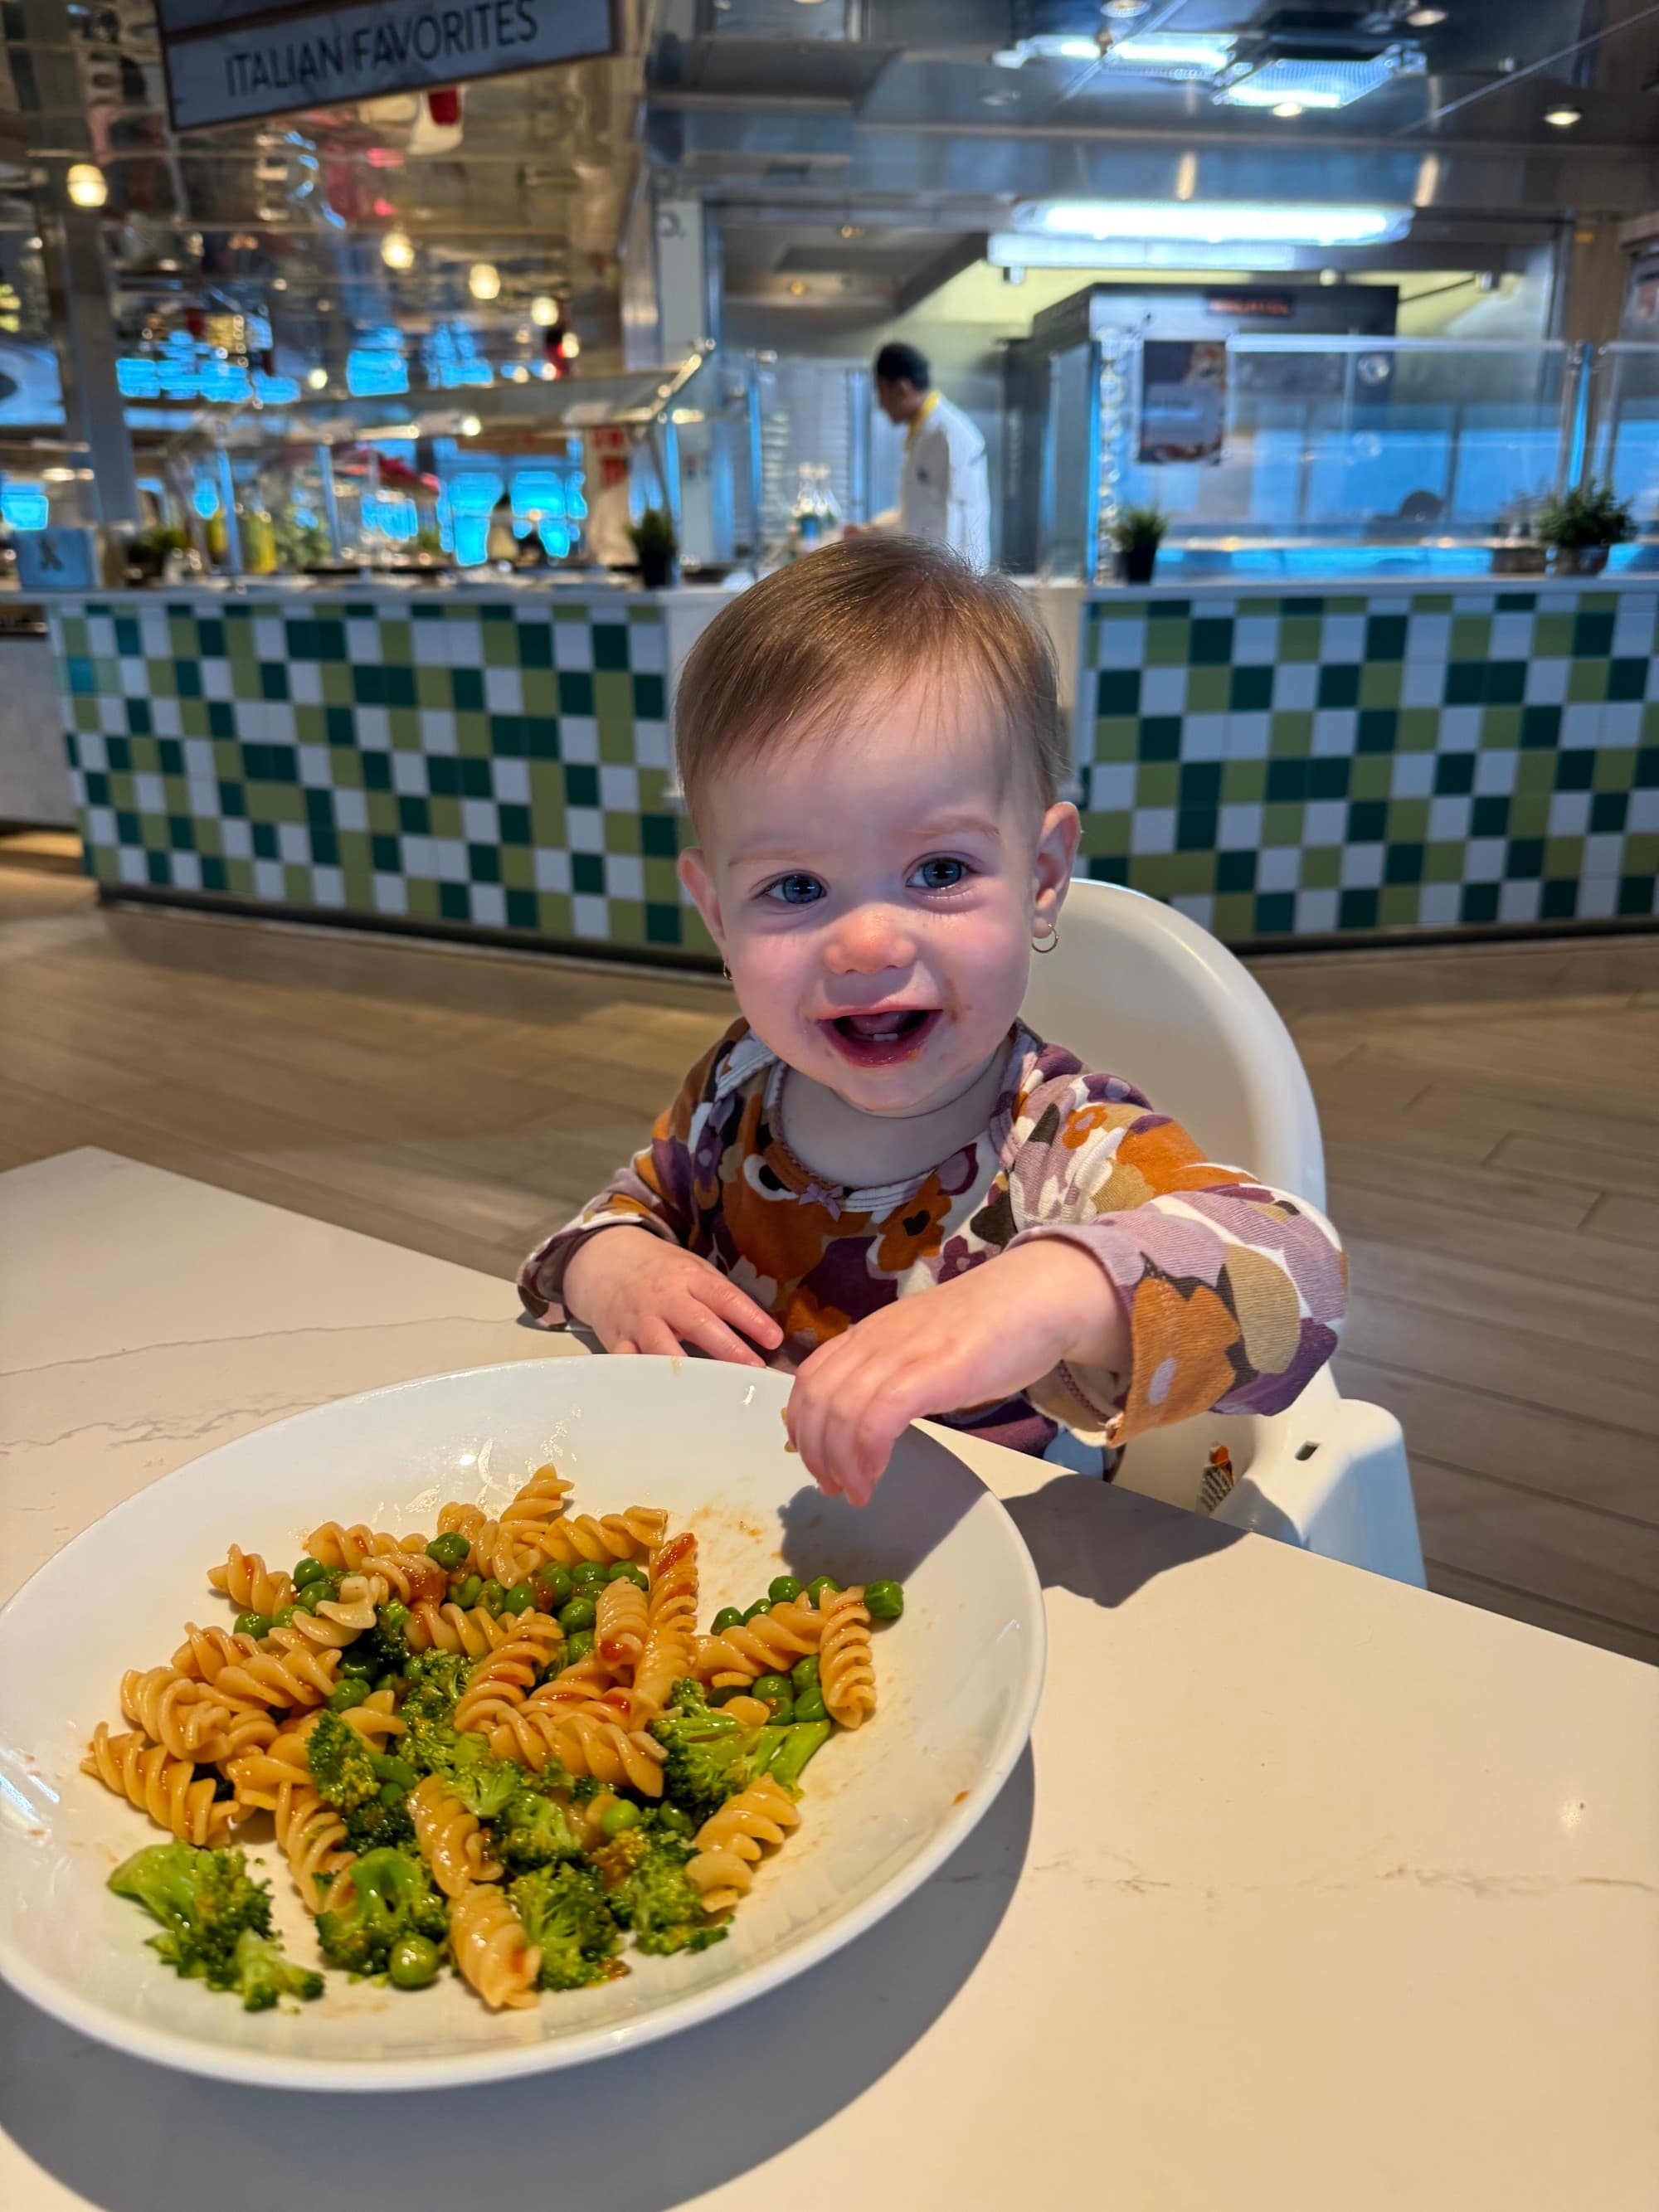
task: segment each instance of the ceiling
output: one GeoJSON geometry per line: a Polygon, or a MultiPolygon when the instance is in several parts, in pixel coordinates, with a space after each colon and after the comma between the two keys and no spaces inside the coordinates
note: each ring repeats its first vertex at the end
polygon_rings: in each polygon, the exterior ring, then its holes
{"type": "MultiPolygon", "coordinates": [[[[1427,64],[1339,113],[1288,117],[1215,104],[1206,85],[1139,77],[1099,60],[992,61],[1022,35],[1091,35],[1103,21],[1097,0],[620,0],[623,50],[615,57],[467,85],[459,142],[445,143],[416,97],[178,137],[168,129],[150,0],[11,0],[0,97],[0,137],[27,144],[55,176],[68,160],[96,158],[111,180],[105,234],[122,328],[130,341],[203,304],[269,316],[280,345],[328,365],[368,330],[463,323],[495,351],[527,343],[531,298],[553,292],[599,360],[617,343],[617,243],[641,180],[718,209],[728,295],[808,312],[826,303],[901,313],[974,258],[1020,198],[1054,195],[1193,198],[1400,198],[1420,209],[1411,254],[1466,268],[1583,216],[1627,217],[1659,206],[1659,0],[1447,0],[1443,23],[1408,28],[1409,0],[1347,9],[1422,43],[1427,64]],[[416,266],[402,276],[385,266],[380,240],[396,228],[415,241],[416,266]],[[467,270],[482,260],[500,272],[495,301],[472,299],[467,270]],[[1543,119],[1565,103],[1581,112],[1569,131],[1543,119]]],[[[1273,12],[1251,0],[1151,0],[1107,19],[1115,30],[1247,31],[1273,12]]],[[[0,170],[0,256],[31,319],[43,326],[45,294],[33,269],[39,210],[0,170]]]]}

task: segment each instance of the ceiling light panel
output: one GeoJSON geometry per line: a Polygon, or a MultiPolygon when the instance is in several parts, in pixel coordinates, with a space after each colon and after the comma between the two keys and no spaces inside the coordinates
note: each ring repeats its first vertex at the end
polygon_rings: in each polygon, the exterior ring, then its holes
{"type": "Polygon", "coordinates": [[[1354,246],[1389,242],[1404,236],[1411,227],[1412,209],[1368,204],[1298,204],[1284,203],[1055,200],[1021,204],[1012,217],[1018,233],[1045,239],[1088,240],[1099,243],[1152,241],[1215,245],[1267,242],[1291,245],[1354,246]]]}
{"type": "Polygon", "coordinates": [[[1217,84],[1216,99],[1224,104],[1269,108],[1291,102],[1304,110],[1335,110],[1346,107],[1400,76],[1422,74],[1426,64],[1421,47],[1400,40],[1370,56],[1305,58],[1268,54],[1259,59],[1244,58],[1223,73],[1217,84]]]}

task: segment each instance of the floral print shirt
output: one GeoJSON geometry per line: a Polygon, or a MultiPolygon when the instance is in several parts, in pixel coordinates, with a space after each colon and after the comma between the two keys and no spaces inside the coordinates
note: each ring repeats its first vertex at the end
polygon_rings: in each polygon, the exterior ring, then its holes
{"type": "Polygon", "coordinates": [[[925,1174],[883,1187],[853,1189],[823,1182],[793,1157],[780,1133],[785,1065],[739,1020],[690,1073],[644,1150],[525,1263],[519,1284],[525,1306],[551,1326],[567,1318],[560,1288],[571,1255],[590,1234],[627,1224],[663,1237],[708,1260],[774,1316],[786,1334],[779,1362],[795,1366],[818,1345],[898,1297],[924,1292],[1038,1237],[1061,1236],[1091,1251],[1117,1291],[1129,1318],[1133,1358],[1127,1375],[1063,1366],[1011,1402],[941,1412],[939,1419],[1025,1451],[1045,1454],[1061,1429],[1110,1453],[1138,1432],[1206,1412],[1272,1413],[1290,1405],[1334,1351],[1345,1307],[1346,1266],[1334,1230],[1312,1206],[1205,1158],[1194,1139],[1120,1077],[1087,1072],[1073,1054],[1016,1026],[992,1123],[982,1136],[925,1174]]]}

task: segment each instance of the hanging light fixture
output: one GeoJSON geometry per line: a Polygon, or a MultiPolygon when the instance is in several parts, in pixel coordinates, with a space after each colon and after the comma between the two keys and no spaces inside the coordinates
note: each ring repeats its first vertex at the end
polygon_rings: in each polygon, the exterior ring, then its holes
{"type": "Polygon", "coordinates": [[[107,182],[102,170],[94,163],[82,162],[71,165],[67,173],[66,187],[70,200],[77,207],[89,210],[102,208],[107,198],[107,182]]]}
{"type": "Polygon", "coordinates": [[[389,270],[405,272],[413,267],[416,257],[414,244],[406,233],[400,229],[393,229],[385,234],[380,243],[380,258],[389,270]]]}
{"type": "Polygon", "coordinates": [[[468,288],[472,298],[482,302],[494,301],[501,292],[501,277],[495,265],[485,261],[471,264],[468,273],[468,288]]]}
{"type": "Polygon", "coordinates": [[[559,301],[550,295],[544,294],[535,296],[531,304],[530,315],[532,322],[540,327],[551,327],[558,323],[560,313],[559,301]]]}

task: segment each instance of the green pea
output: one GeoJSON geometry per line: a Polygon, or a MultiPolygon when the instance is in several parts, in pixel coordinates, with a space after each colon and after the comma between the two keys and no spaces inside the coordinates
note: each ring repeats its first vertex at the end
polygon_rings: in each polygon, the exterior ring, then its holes
{"type": "Polygon", "coordinates": [[[410,1991],[428,1986],[436,1978],[441,1961],[437,1947],[428,1938],[417,1935],[405,1935],[392,1943],[388,1958],[388,1975],[393,1986],[410,1991]]]}
{"type": "Polygon", "coordinates": [[[815,1684],[798,1692],[793,1701],[793,1719],[799,1723],[821,1722],[829,1717],[820,1686],[815,1684]]]}
{"type": "Polygon", "coordinates": [[[295,1591],[289,1609],[292,1613],[316,1613],[318,1603],[325,1598],[327,1593],[320,1583],[313,1583],[295,1591]]]}
{"type": "Polygon", "coordinates": [[[474,1573],[468,1576],[459,1586],[453,1594],[454,1601],[469,1611],[478,1604],[483,1585],[482,1578],[474,1573]]]}
{"type": "Polygon", "coordinates": [[[842,1586],[831,1577],[825,1575],[813,1578],[806,1586],[805,1595],[810,1603],[816,1608],[820,1607],[824,1592],[839,1593],[842,1586]]]}
{"type": "Polygon", "coordinates": [[[308,1555],[299,1559],[292,1571],[292,1579],[296,1587],[301,1587],[313,1581],[323,1577],[328,1571],[321,1562],[308,1555]]]}
{"type": "Polygon", "coordinates": [[[639,1825],[641,1815],[640,1807],[627,1799],[619,1798],[607,1808],[600,1818],[600,1830],[604,1838],[610,1838],[639,1825]]]}
{"type": "Polygon", "coordinates": [[[904,1597],[902,1585],[894,1580],[880,1580],[866,1584],[864,1593],[864,1604],[873,1620],[887,1621],[900,1619],[904,1608],[904,1597]]]}
{"type": "Polygon", "coordinates": [[[791,1602],[800,1596],[802,1585],[798,1578],[789,1575],[783,1575],[775,1578],[769,1586],[768,1595],[775,1605],[791,1602]]]}
{"type": "Polygon", "coordinates": [[[394,1782],[387,1781],[381,1785],[378,1793],[379,1801],[389,1808],[396,1808],[403,1804],[406,1793],[403,1787],[394,1782]]]}
{"type": "Polygon", "coordinates": [[[399,1673],[389,1671],[381,1674],[374,1682],[373,1686],[378,1692],[390,1691],[395,1697],[401,1694],[406,1686],[404,1676],[399,1673]]]}
{"type": "Polygon", "coordinates": [[[257,1639],[262,1639],[270,1634],[272,1624],[270,1618],[254,1611],[249,1610],[238,1614],[234,1626],[235,1633],[250,1635],[257,1639]]]}
{"type": "Polygon", "coordinates": [[[546,1562],[531,1577],[539,1610],[555,1612],[569,1601],[574,1591],[571,1576],[562,1565],[546,1562]]]}
{"type": "Polygon", "coordinates": [[[506,1592],[499,1581],[493,1577],[485,1580],[481,1588],[478,1601],[492,1617],[499,1617],[504,1607],[506,1592]]]}
{"type": "Polygon", "coordinates": [[[568,1633],[565,1649],[564,1662],[567,1665],[574,1665],[589,1656],[593,1648],[595,1639],[592,1630],[584,1630],[568,1633]]]}
{"type": "Polygon", "coordinates": [[[418,1778],[416,1769],[407,1761],[394,1753],[371,1753],[371,1765],[377,1779],[384,1783],[392,1784],[406,1791],[414,1787],[418,1778]]]}
{"type": "Polygon", "coordinates": [[[799,1692],[817,1688],[820,1678],[820,1662],[817,1654],[808,1654],[797,1662],[791,1670],[791,1680],[796,1692],[799,1692]]]}
{"type": "Polygon", "coordinates": [[[608,1579],[608,1569],[604,1562],[584,1560],[578,1563],[569,1570],[570,1581],[575,1589],[580,1589],[602,1584],[608,1579]]]}
{"type": "Polygon", "coordinates": [[[642,1590],[649,1590],[649,1579],[646,1571],[635,1560],[621,1560],[613,1564],[608,1571],[606,1581],[629,1580],[642,1590]]]}
{"type": "Polygon", "coordinates": [[[595,1625],[597,1611],[596,1602],[584,1593],[572,1598],[560,1611],[556,1619],[568,1637],[576,1633],[592,1631],[595,1625]]]}
{"type": "Polygon", "coordinates": [[[271,1618],[271,1626],[273,1629],[289,1626],[293,1621],[295,1607],[291,1604],[281,1607],[271,1618]]]}
{"type": "Polygon", "coordinates": [[[331,1709],[337,1713],[352,1710],[362,1703],[366,1685],[363,1678],[353,1675],[341,1680],[330,1695],[328,1704],[331,1709]]]}
{"type": "Polygon", "coordinates": [[[793,1716],[793,1700],[791,1684],[787,1677],[775,1674],[759,1676],[750,1686],[750,1694],[764,1702],[769,1709],[772,1720],[775,1723],[787,1723],[793,1716]]]}
{"type": "Polygon", "coordinates": [[[465,1565],[471,1548],[469,1539],[457,1531],[441,1533],[426,1546],[426,1555],[447,1571],[459,1569],[465,1565]]]}
{"type": "Polygon", "coordinates": [[[743,1612],[738,1608],[728,1606],[721,1609],[714,1618],[711,1632],[717,1636],[724,1635],[729,1629],[742,1625],[744,1617],[743,1612]]]}
{"type": "Polygon", "coordinates": [[[697,1824],[694,1819],[679,1808],[672,1804],[661,1804],[657,1809],[655,1824],[661,1832],[681,1836],[688,1836],[695,1833],[697,1824]]]}
{"type": "Polygon", "coordinates": [[[377,1619],[383,1628],[394,1632],[399,1632],[406,1626],[410,1617],[409,1608],[398,1601],[394,1600],[378,1609],[377,1619]]]}
{"type": "Polygon", "coordinates": [[[372,1661],[349,1650],[342,1660],[339,1672],[342,1677],[349,1675],[360,1678],[365,1683],[371,1680],[374,1671],[372,1661]]]}
{"type": "Polygon", "coordinates": [[[503,1609],[509,1614],[520,1615],[533,1608],[534,1598],[529,1581],[525,1581],[516,1584],[506,1591],[503,1600],[503,1609]]]}
{"type": "Polygon", "coordinates": [[[742,1616],[743,1621],[745,1625],[757,1617],[769,1613],[773,1607],[770,1599],[763,1599],[757,1601],[744,1611],[742,1616]]]}

